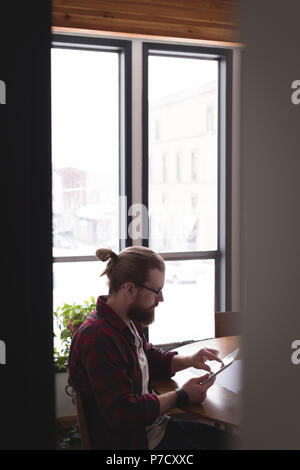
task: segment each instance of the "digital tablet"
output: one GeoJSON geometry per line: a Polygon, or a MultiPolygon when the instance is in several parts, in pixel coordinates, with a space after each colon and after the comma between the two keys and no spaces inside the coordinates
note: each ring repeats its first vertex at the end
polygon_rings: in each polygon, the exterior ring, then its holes
{"type": "Polygon", "coordinates": [[[216,367],[212,367],[212,370],[208,378],[207,378],[202,382],[199,384],[205,384],[211,380],[214,377],[220,373],[233,363],[238,354],[239,350],[239,348],[238,348],[224,358],[222,359],[223,363],[224,364],[217,363],[216,367]]]}

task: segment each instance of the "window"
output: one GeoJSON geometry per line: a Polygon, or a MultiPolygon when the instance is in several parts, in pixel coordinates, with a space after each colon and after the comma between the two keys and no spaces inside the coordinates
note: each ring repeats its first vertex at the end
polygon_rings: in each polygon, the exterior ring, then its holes
{"type": "Polygon", "coordinates": [[[199,180],[199,151],[192,151],[191,158],[191,166],[192,178],[192,182],[198,182],[199,180]]]}
{"type": "Polygon", "coordinates": [[[164,291],[165,302],[161,303],[156,311],[156,322],[148,328],[150,342],[161,344],[185,340],[194,340],[214,336],[214,311],[230,300],[226,295],[226,273],[229,267],[226,263],[229,245],[225,221],[229,214],[225,207],[227,203],[225,188],[229,189],[228,178],[225,169],[228,163],[229,126],[224,115],[230,116],[230,53],[213,50],[173,45],[152,44],[144,43],[144,50],[144,135],[144,185],[143,202],[148,208],[152,229],[144,244],[161,253],[166,261],[166,279],[164,291]],[[149,167],[153,168],[160,158],[164,164],[164,177],[161,181],[148,179],[147,173],[149,167]],[[159,141],[148,137],[148,132],[158,120],[161,124],[159,141]],[[159,196],[163,195],[168,191],[168,198],[163,205],[159,196]],[[213,117],[217,119],[219,132],[214,132],[213,117]],[[170,156],[166,165],[166,155],[170,156]],[[151,160],[155,153],[156,161],[151,160]]]}
{"type": "Polygon", "coordinates": [[[230,88],[231,52],[224,49],[206,48],[140,42],[140,54],[131,65],[132,41],[109,40],[83,36],[55,35],[53,39],[52,58],[52,115],[54,308],[65,302],[82,302],[87,298],[107,292],[106,280],[99,277],[102,269],[94,254],[97,248],[107,246],[117,251],[132,244],[141,243],[161,253],[166,262],[165,302],[158,307],[155,322],[148,331],[150,341],[157,344],[213,337],[213,313],[215,309],[230,308],[230,205],[227,196],[230,192],[230,88]],[[137,212],[132,209],[132,193],[136,202],[144,205],[147,209],[148,220],[143,220],[143,232],[139,239],[131,239],[129,227],[137,212]],[[139,98],[142,111],[142,127],[133,126],[134,116],[140,118],[139,111],[135,109],[139,98]],[[131,162],[132,151],[142,168],[141,176],[131,162]],[[132,137],[142,141],[142,156],[136,149],[132,137]],[[134,96],[135,88],[143,91],[134,96]],[[142,73],[136,73],[136,66],[142,73]]]}
{"type": "Polygon", "coordinates": [[[64,36],[54,36],[51,54],[52,136],[53,260],[53,304],[55,309],[64,303],[82,302],[92,296],[97,296],[97,292],[107,292],[106,281],[99,277],[101,266],[96,262],[95,251],[101,246],[107,246],[117,251],[129,243],[122,231],[123,216],[131,202],[131,178],[130,145],[131,139],[130,116],[131,98],[129,77],[131,69],[131,43],[64,36]]]}
{"type": "Polygon", "coordinates": [[[118,82],[119,70],[118,54],[111,52],[69,49],[65,48],[52,48],[52,151],[53,173],[53,248],[55,257],[83,255],[94,252],[101,243],[109,244],[117,251],[119,243],[118,208],[119,198],[118,190],[119,184],[119,86],[118,82]]]}
{"type": "Polygon", "coordinates": [[[207,132],[213,132],[215,131],[214,114],[214,110],[213,106],[209,105],[208,104],[206,111],[206,126],[207,132]]]}

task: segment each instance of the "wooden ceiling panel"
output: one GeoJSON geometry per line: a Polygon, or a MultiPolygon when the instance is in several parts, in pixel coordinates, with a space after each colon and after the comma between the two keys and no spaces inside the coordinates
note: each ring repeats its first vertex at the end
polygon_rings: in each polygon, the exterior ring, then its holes
{"type": "Polygon", "coordinates": [[[157,36],[177,37],[203,40],[239,43],[240,37],[239,0],[110,0],[52,0],[52,26],[57,27],[94,30],[157,36]]]}

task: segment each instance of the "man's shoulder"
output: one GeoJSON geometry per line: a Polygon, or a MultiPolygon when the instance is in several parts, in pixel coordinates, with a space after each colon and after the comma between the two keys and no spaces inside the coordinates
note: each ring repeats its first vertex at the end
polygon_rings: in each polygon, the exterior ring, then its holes
{"type": "Polygon", "coordinates": [[[119,344],[124,338],[124,330],[120,330],[108,321],[105,317],[99,316],[96,312],[92,312],[86,320],[80,326],[77,330],[73,338],[73,343],[91,345],[95,344],[108,343],[114,343],[119,344]]]}
{"type": "Polygon", "coordinates": [[[103,318],[89,318],[79,327],[74,336],[72,341],[69,365],[74,365],[74,361],[77,362],[79,358],[81,358],[79,362],[88,357],[92,360],[92,358],[98,357],[118,359],[127,362],[128,360],[128,355],[131,349],[129,343],[130,342],[124,330],[119,330],[113,326],[103,318]]]}
{"type": "Polygon", "coordinates": [[[92,338],[95,337],[100,338],[104,336],[109,336],[113,335],[112,329],[109,323],[103,317],[99,317],[94,311],[89,316],[79,327],[74,338],[76,337],[76,339],[88,337],[92,338]]]}

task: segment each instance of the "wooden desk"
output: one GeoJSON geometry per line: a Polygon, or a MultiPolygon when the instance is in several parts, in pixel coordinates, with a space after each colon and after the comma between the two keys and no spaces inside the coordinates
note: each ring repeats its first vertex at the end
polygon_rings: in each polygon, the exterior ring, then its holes
{"type": "MultiPolygon", "coordinates": [[[[240,396],[221,386],[216,383],[207,391],[207,399],[200,405],[189,405],[183,411],[191,414],[190,419],[204,418],[204,420],[216,425],[235,426],[239,426],[240,422],[240,396]]],[[[240,346],[240,336],[231,336],[229,337],[217,338],[191,343],[175,349],[181,355],[189,355],[205,347],[209,347],[217,349],[221,352],[219,355],[221,359],[238,347],[240,346]]],[[[182,385],[190,378],[195,376],[188,369],[176,373],[172,379],[164,380],[158,380],[153,383],[153,387],[157,393],[162,394],[174,390],[182,385]]],[[[181,418],[182,410],[174,409],[171,414],[179,419],[181,418]]]]}

